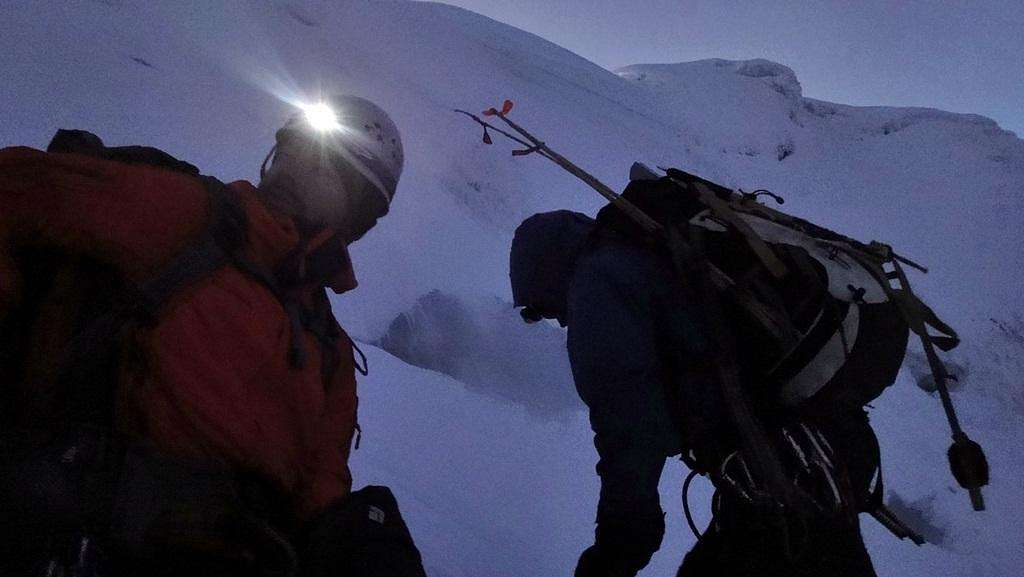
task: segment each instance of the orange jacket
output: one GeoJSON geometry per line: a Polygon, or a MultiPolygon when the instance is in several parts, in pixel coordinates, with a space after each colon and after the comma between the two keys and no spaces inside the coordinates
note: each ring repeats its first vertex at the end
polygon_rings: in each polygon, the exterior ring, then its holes
{"type": "MultiPolygon", "coordinates": [[[[307,359],[300,369],[289,364],[288,352],[293,330],[282,304],[264,285],[229,264],[175,294],[163,308],[155,327],[138,329],[146,362],[123,378],[121,411],[133,425],[132,431],[170,453],[184,457],[208,459],[260,472],[294,499],[296,515],[304,518],[350,491],[351,479],[347,463],[356,421],[357,396],[351,342],[341,329],[336,354],[340,361],[328,384],[320,373],[324,355],[319,339],[306,329],[301,336],[307,359]]],[[[51,247],[94,258],[115,266],[127,279],[143,282],[205,230],[210,216],[208,193],[199,181],[187,175],[155,167],[135,166],[74,154],[51,154],[20,147],[0,150],[0,317],[22,298],[19,272],[12,254],[17,247],[28,245],[51,247]]],[[[254,186],[241,180],[227,186],[242,204],[249,220],[247,256],[268,270],[275,270],[287,255],[309,250],[291,218],[270,210],[258,200],[254,186]]],[[[292,288],[293,297],[309,305],[323,295],[323,284],[292,288]]],[[[355,281],[349,266],[330,284],[337,293],[355,287],[355,281]]]]}

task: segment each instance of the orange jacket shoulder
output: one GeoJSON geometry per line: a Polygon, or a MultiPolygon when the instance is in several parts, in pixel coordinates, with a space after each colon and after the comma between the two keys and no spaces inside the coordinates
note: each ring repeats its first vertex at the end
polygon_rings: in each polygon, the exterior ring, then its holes
{"type": "Polygon", "coordinates": [[[157,167],[131,165],[75,154],[51,154],[25,147],[0,149],[0,279],[0,303],[0,309],[17,294],[17,277],[11,254],[13,247],[26,245],[55,248],[99,259],[115,266],[130,278],[138,280],[150,275],[205,228],[209,215],[209,198],[202,184],[192,176],[157,167]]]}

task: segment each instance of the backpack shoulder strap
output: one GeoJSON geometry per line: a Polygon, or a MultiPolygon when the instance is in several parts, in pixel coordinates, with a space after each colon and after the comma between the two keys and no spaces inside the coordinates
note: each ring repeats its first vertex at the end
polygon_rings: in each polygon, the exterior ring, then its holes
{"type": "Polygon", "coordinates": [[[232,256],[241,246],[244,241],[248,226],[244,210],[225,185],[215,178],[203,176],[202,181],[209,194],[211,212],[209,224],[201,236],[180,252],[155,275],[136,287],[142,311],[152,315],[180,289],[208,276],[225,264],[233,260],[232,256]]]}
{"type": "Polygon", "coordinates": [[[305,363],[305,352],[302,345],[301,333],[303,329],[301,311],[297,303],[288,298],[274,273],[245,256],[241,250],[247,239],[248,231],[248,221],[244,208],[237,197],[222,182],[212,177],[200,176],[209,194],[211,210],[210,223],[200,238],[184,249],[157,274],[143,284],[137,286],[138,301],[133,312],[142,314],[144,318],[154,319],[164,305],[181,289],[211,275],[222,266],[230,265],[257,281],[273,294],[283,307],[290,320],[292,336],[289,348],[290,365],[300,369],[305,363]]]}

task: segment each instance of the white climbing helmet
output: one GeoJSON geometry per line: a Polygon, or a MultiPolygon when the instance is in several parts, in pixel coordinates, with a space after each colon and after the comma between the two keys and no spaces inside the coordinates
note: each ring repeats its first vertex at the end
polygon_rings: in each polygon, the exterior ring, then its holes
{"type": "Polygon", "coordinates": [[[351,95],[334,95],[317,104],[303,106],[302,112],[295,114],[277,134],[277,147],[284,146],[287,141],[297,133],[318,138],[322,144],[322,150],[328,154],[339,156],[364,177],[382,194],[389,206],[394,196],[404,162],[404,154],[399,130],[385,111],[369,100],[351,95]]]}

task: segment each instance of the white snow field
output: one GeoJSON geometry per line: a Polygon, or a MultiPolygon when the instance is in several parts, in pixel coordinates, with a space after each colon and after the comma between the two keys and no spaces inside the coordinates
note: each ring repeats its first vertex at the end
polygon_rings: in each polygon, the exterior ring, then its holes
{"type": "MultiPolygon", "coordinates": [[[[549,325],[521,327],[508,301],[507,250],[515,225],[534,212],[564,207],[593,214],[601,205],[596,194],[540,157],[513,158],[501,137],[485,147],[478,127],[451,109],[477,111],[514,99],[513,118],[616,189],[625,185],[632,161],[682,168],[736,188],[768,188],[786,198],[786,210],[866,241],[879,239],[933,270],[911,277],[928,302],[961,332],[965,344],[947,357],[961,379],[954,396],[967,431],[986,447],[992,470],[987,512],[974,513],[945,466],[948,432],[937,398],[915,385],[927,375],[919,345],[913,343],[900,381],[873,404],[872,417],[882,442],[888,499],[935,543],[920,548],[896,540],[867,517],[861,522],[880,576],[1018,576],[1024,564],[1024,386],[1024,313],[1020,293],[1024,266],[1024,141],[983,117],[923,109],[853,107],[803,98],[797,77],[785,66],[761,60],[630,66],[614,74],[538,37],[463,10],[439,4],[373,1],[174,3],[107,1],[32,2],[5,0],[0,9],[0,144],[44,147],[57,127],[91,129],[111,144],[157,145],[224,180],[255,179],[276,130],[294,110],[292,102],[339,90],[369,97],[389,110],[404,134],[408,165],[391,213],[353,251],[362,287],[335,300],[337,315],[368,352],[371,374],[361,382],[362,446],[351,461],[357,484],[390,484],[398,496],[432,577],[570,576],[578,554],[591,541],[598,486],[589,426],[560,350],[565,335],[549,325]],[[372,344],[380,344],[431,371],[408,364],[372,344]],[[435,316],[431,302],[445,302],[445,314],[435,316]]],[[[685,527],[678,496],[685,468],[673,460],[662,479],[668,527],[665,543],[643,576],[670,575],[695,539],[685,527]]],[[[707,522],[708,485],[699,479],[690,494],[699,523],[707,522]]]]}

